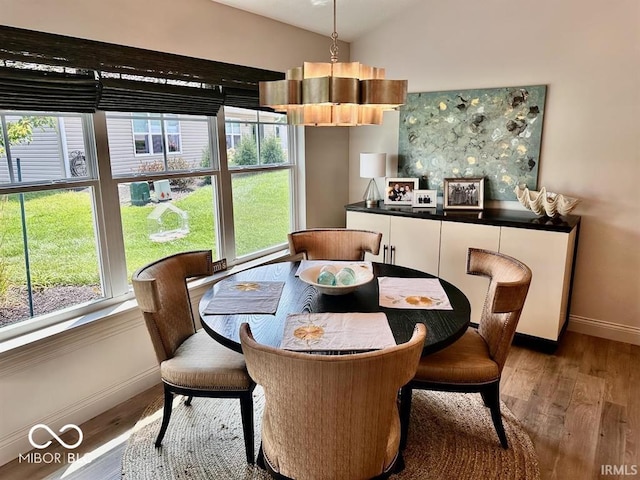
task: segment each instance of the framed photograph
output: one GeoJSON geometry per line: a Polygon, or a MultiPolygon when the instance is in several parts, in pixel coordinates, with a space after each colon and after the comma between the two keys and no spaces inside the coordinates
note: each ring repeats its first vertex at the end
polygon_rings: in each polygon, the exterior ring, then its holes
{"type": "Polygon", "coordinates": [[[384,204],[393,205],[406,205],[411,206],[413,203],[414,192],[418,189],[419,178],[387,178],[385,180],[385,185],[384,204]]]}
{"type": "Polygon", "coordinates": [[[484,177],[476,178],[445,178],[443,188],[444,192],[443,209],[473,210],[482,210],[484,203],[484,177]]]}
{"type": "Polygon", "coordinates": [[[418,189],[414,191],[412,207],[416,208],[436,208],[437,204],[437,190],[428,190],[418,189]]]}

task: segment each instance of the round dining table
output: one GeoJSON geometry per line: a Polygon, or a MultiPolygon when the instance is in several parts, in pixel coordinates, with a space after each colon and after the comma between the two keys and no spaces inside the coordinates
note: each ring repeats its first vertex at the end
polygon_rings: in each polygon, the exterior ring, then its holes
{"type": "Polygon", "coordinates": [[[315,287],[304,282],[296,275],[300,262],[281,262],[251,268],[230,275],[213,285],[200,300],[199,311],[203,327],[213,339],[235,351],[241,352],[239,333],[240,325],[245,322],[249,324],[253,335],[257,342],[278,348],[283,338],[285,322],[288,314],[303,313],[315,313],[384,312],[397,345],[406,342],[412,337],[416,323],[423,323],[428,328],[422,356],[441,350],[461,337],[470,323],[470,303],[462,291],[447,281],[439,279],[451,305],[452,310],[384,308],[379,305],[378,277],[425,278],[437,278],[430,274],[410,268],[383,263],[372,263],[374,279],[346,295],[329,295],[320,293],[315,287]],[[206,314],[207,307],[223,283],[228,281],[249,282],[285,282],[275,314],[206,314]]]}

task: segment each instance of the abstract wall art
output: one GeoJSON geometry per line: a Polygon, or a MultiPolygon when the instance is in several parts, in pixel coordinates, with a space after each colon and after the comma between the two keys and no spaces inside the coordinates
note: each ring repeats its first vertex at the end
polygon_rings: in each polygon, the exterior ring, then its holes
{"type": "Polygon", "coordinates": [[[537,182],[546,91],[546,85],[537,86],[510,87],[437,92],[410,93],[404,106],[400,107],[398,176],[403,177],[417,177],[421,179],[420,188],[436,189],[442,192],[444,178],[485,177],[485,198],[496,200],[515,200],[514,187],[525,183],[529,189],[537,189],[537,182]]]}

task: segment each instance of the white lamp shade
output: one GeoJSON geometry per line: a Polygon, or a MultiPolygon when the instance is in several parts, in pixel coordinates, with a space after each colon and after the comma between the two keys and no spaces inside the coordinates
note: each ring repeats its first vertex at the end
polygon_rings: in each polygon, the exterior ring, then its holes
{"type": "Polygon", "coordinates": [[[386,153],[360,153],[360,177],[365,178],[378,178],[386,176],[386,153]]]}

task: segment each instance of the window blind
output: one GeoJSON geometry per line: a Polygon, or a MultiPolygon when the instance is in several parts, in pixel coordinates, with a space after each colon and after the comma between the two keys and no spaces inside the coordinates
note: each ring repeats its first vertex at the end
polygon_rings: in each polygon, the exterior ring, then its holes
{"type": "Polygon", "coordinates": [[[133,112],[164,113],[203,115],[215,116],[224,102],[224,97],[219,88],[196,88],[149,82],[132,81],[120,79],[101,79],[100,84],[100,92],[98,106],[100,110],[110,111],[133,112]]]}
{"type": "Polygon", "coordinates": [[[284,79],[284,73],[126,46],[4,26],[0,26],[0,107],[7,109],[57,109],[63,111],[92,111],[96,109],[145,112],[186,113],[215,115],[221,105],[259,109],[258,82],[284,79]]]}
{"type": "Polygon", "coordinates": [[[96,108],[98,96],[98,83],[93,72],[79,73],[62,73],[40,70],[29,70],[14,68],[0,67],[0,109],[33,110],[53,110],[67,112],[93,112],[96,108]]]}

